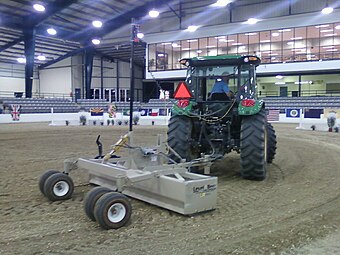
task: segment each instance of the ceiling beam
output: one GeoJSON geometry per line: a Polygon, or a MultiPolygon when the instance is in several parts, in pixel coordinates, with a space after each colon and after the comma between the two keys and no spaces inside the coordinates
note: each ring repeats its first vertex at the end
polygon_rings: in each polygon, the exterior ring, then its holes
{"type": "Polygon", "coordinates": [[[35,27],[40,25],[46,20],[60,12],[69,6],[77,2],[79,0],[59,0],[51,3],[46,6],[46,12],[40,15],[30,15],[25,18],[24,17],[25,24],[26,24],[31,27],[35,27]]]}
{"type": "Polygon", "coordinates": [[[78,54],[84,52],[87,47],[83,48],[81,48],[71,51],[66,54],[55,59],[47,62],[46,63],[41,65],[37,68],[42,69],[43,69],[49,66],[65,59],[78,54]]]}
{"type": "Polygon", "coordinates": [[[23,42],[23,37],[24,36],[20,37],[0,47],[0,52],[1,52],[12,47],[17,44],[21,42],[22,40],[23,42]]]}
{"type": "MultiPolygon", "coordinates": [[[[83,42],[89,42],[91,38],[96,37],[102,37],[117,29],[121,28],[123,26],[131,23],[131,18],[141,19],[146,16],[148,12],[150,7],[150,2],[143,5],[130,10],[124,13],[120,13],[119,15],[116,15],[111,19],[103,22],[103,27],[99,30],[95,28],[91,28],[81,31],[78,33],[74,33],[69,39],[78,41],[83,42]]],[[[155,1],[153,8],[159,8],[165,5],[163,0],[155,1]]]]}

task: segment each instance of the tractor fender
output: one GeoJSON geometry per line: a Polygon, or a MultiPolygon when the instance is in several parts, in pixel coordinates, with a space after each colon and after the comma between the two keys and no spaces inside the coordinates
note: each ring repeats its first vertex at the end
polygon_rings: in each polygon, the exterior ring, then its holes
{"type": "Polygon", "coordinates": [[[188,116],[188,118],[191,114],[193,109],[192,109],[194,105],[193,102],[190,101],[188,105],[184,107],[180,107],[176,104],[173,105],[172,110],[171,112],[172,116],[177,115],[181,115],[188,116]]]}
{"type": "Polygon", "coordinates": [[[238,114],[243,116],[254,115],[260,112],[261,109],[265,107],[265,104],[263,100],[255,100],[255,105],[251,106],[244,106],[240,103],[238,106],[238,114]]]}

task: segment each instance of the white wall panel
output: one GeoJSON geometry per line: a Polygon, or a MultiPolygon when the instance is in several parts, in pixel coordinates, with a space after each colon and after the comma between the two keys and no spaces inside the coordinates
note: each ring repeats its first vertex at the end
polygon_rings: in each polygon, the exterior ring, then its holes
{"type": "Polygon", "coordinates": [[[40,70],[39,77],[40,75],[40,93],[58,94],[62,94],[69,95],[72,90],[71,64],[71,58],[69,58],[52,65],[47,69],[40,70]]]}

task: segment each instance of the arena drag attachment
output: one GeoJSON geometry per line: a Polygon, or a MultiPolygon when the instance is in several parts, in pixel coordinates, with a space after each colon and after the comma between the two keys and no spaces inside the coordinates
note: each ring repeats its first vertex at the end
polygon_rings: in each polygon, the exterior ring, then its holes
{"type": "Polygon", "coordinates": [[[190,169],[199,167],[204,169],[204,173],[209,173],[212,160],[205,156],[186,163],[183,159],[178,163],[168,157],[168,150],[173,151],[166,144],[164,136],[158,134],[157,145],[153,148],[147,148],[132,145],[132,131],[123,136],[112,146],[111,151],[103,156],[100,136],[97,137],[98,155],[95,159],[88,159],[80,158],[76,160],[64,160],[64,171],[61,173],[55,170],[49,170],[42,175],[39,181],[39,187],[42,194],[52,201],[71,199],[74,188],[73,182],[69,174],[74,170],[79,169],[87,174],[89,183],[99,186],[88,192],[84,199],[84,207],[86,215],[93,221],[97,221],[103,229],[116,229],[126,225],[130,219],[132,211],[132,207],[128,196],[184,215],[190,215],[215,209],[217,197],[217,177],[213,177],[189,172],[190,169]],[[119,157],[115,154],[122,148],[128,149],[128,157],[119,157]]]}

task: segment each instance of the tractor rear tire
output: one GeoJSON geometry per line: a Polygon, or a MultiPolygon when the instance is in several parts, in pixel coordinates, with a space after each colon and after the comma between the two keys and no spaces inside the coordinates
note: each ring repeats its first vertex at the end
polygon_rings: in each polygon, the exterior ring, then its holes
{"type": "Polygon", "coordinates": [[[110,192],[106,194],[99,198],[95,205],[94,212],[95,218],[101,227],[105,229],[117,229],[124,226],[129,220],[131,216],[132,210],[131,204],[128,198],[124,195],[120,193],[114,192],[110,192]]]}
{"type": "Polygon", "coordinates": [[[44,185],[44,192],[47,198],[51,201],[53,201],[66,200],[71,198],[74,190],[74,184],[72,180],[67,174],[61,173],[56,173],[47,178],[47,179],[44,185]]]}
{"type": "MultiPolygon", "coordinates": [[[[171,117],[168,127],[167,136],[168,134],[168,144],[175,152],[179,154],[179,156],[189,162],[190,161],[198,157],[199,153],[194,150],[191,144],[193,127],[192,121],[188,117],[175,115],[171,117]]],[[[169,157],[176,162],[180,162],[180,160],[174,153],[170,151],[169,153],[169,157]]]]}
{"type": "Polygon", "coordinates": [[[275,131],[272,125],[273,124],[267,123],[267,163],[272,163],[275,157],[277,147],[277,143],[275,131]]]}
{"type": "Polygon", "coordinates": [[[255,180],[260,181],[266,179],[267,153],[267,125],[266,114],[264,108],[260,112],[255,115],[247,116],[242,117],[241,130],[241,150],[240,154],[241,158],[240,160],[241,166],[241,174],[244,179],[255,180]]]}
{"type": "Polygon", "coordinates": [[[87,217],[93,221],[95,221],[94,210],[95,205],[99,198],[105,194],[111,191],[113,191],[108,188],[99,186],[94,188],[87,193],[84,199],[84,209],[87,216],[87,217]]]}
{"type": "Polygon", "coordinates": [[[48,170],[44,172],[41,176],[39,180],[38,186],[39,184],[39,189],[44,196],[46,196],[44,192],[44,186],[47,179],[52,175],[56,173],[60,173],[58,171],[54,170],[48,170]]]}

